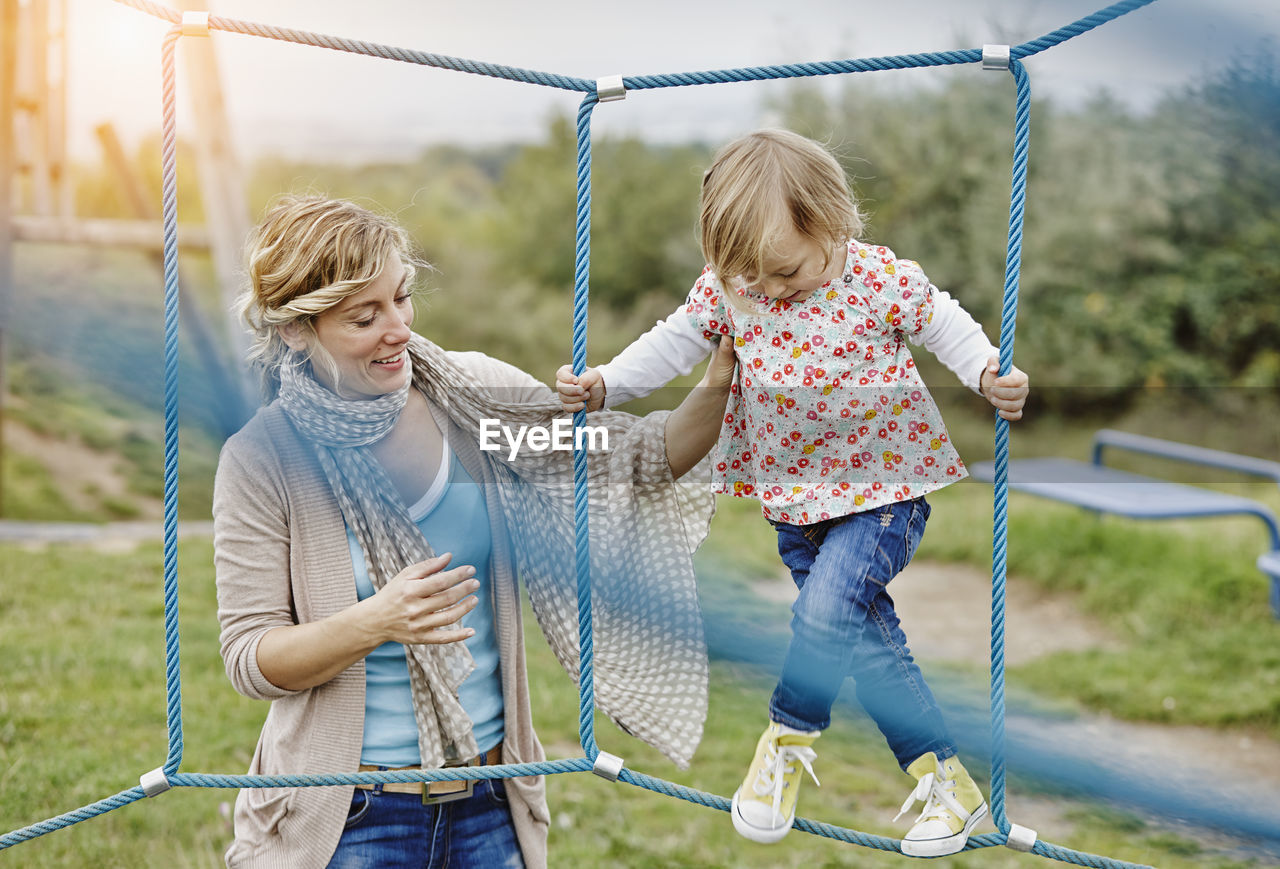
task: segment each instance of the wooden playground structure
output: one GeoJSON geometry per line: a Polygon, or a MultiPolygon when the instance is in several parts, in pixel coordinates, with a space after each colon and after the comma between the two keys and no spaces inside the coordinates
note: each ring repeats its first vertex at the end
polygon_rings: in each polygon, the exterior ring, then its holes
{"type": "MultiPolygon", "coordinates": [[[[115,128],[108,122],[95,127],[103,162],[116,180],[116,192],[129,218],[86,217],[76,213],[74,174],[68,148],[68,104],[69,30],[74,24],[68,13],[68,0],[0,0],[0,517],[4,517],[4,409],[9,386],[5,361],[10,350],[15,287],[14,246],[29,243],[129,248],[148,252],[160,270],[163,236],[159,205],[128,159],[115,128]]],[[[215,53],[210,40],[188,40],[183,43],[188,98],[196,108],[193,146],[205,223],[179,227],[184,251],[201,251],[211,256],[226,328],[218,329],[184,293],[181,310],[183,328],[219,396],[217,414],[226,435],[234,431],[247,417],[254,390],[242,365],[248,337],[231,320],[231,303],[236,295],[240,251],[251,224],[242,171],[231,146],[215,53]]],[[[206,3],[184,0],[175,5],[193,11],[204,9],[206,3]]]]}

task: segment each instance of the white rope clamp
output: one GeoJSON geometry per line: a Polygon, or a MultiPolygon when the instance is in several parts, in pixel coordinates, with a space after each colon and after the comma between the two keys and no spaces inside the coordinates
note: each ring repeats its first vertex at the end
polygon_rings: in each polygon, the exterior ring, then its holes
{"type": "Polygon", "coordinates": [[[140,782],[146,797],[154,797],[172,788],[162,767],[143,774],[140,778],[140,782]]]}
{"type": "Polygon", "coordinates": [[[1037,831],[1017,824],[1011,824],[1005,845],[1013,850],[1027,853],[1031,852],[1037,840],[1037,831]]]}
{"type": "Polygon", "coordinates": [[[597,97],[600,103],[625,99],[626,89],[623,80],[623,76],[619,74],[597,79],[596,86],[597,97]]]}
{"type": "Polygon", "coordinates": [[[1008,70],[1011,60],[1011,47],[1006,44],[984,44],[982,51],[982,69],[987,70],[1003,71],[1008,70]]]}
{"type": "Polygon", "coordinates": [[[208,37],[210,33],[209,23],[210,13],[206,11],[184,11],[181,24],[183,36],[208,37]]]}
{"type": "Polygon", "coordinates": [[[598,776],[610,781],[617,781],[625,761],[620,757],[600,750],[594,762],[592,772],[598,776]]]}

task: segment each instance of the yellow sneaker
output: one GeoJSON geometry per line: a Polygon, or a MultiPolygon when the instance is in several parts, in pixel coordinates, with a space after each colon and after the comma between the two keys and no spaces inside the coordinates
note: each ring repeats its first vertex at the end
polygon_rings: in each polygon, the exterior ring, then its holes
{"type": "Polygon", "coordinates": [[[817,755],[811,747],[821,731],[802,731],[771,721],[757,744],[756,752],[743,783],[733,795],[731,812],[735,829],[742,836],[760,843],[776,843],[788,833],[794,822],[799,787],[802,779],[802,768],[819,784],[811,765],[817,755]]]}
{"type": "Polygon", "coordinates": [[[917,801],[924,802],[924,807],[901,843],[903,853],[910,856],[934,857],[952,854],[963,849],[971,832],[987,814],[987,806],[980,791],[956,756],[939,762],[934,753],[928,752],[908,765],[907,772],[919,780],[916,787],[903,805],[895,821],[912,808],[917,801]]]}

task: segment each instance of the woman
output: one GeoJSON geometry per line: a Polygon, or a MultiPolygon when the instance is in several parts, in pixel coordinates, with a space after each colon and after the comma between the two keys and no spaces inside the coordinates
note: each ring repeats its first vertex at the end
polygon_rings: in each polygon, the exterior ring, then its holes
{"type": "MultiPolygon", "coordinates": [[[[551,391],[525,373],[479,353],[448,353],[411,332],[414,261],[402,228],[349,202],[310,197],[286,199],[268,213],[249,244],[249,285],[240,307],[256,339],[250,357],[262,371],[268,404],[225,445],[219,462],[213,506],[222,655],[237,691],[272,703],[250,767],[251,774],[324,773],[544,760],[530,717],[517,577],[528,585],[542,630],[566,669],[577,675],[576,592],[573,587],[572,454],[550,449],[490,450],[480,435],[485,428],[549,425],[561,410],[551,391]]],[[[727,347],[679,409],[642,418],[600,413],[591,421],[608,429],[611,449],[590,456],[597,704],[622,726],[684,764],[701,735],[707,669],[688,557],[704,536],[712,507],[703,479],[674,482],[699,463],[717,437],[734,366],[727,347]]],[[[548,814],[541,776],[481,781],[242,790],[235,806],[236,837],[226,856],[228,866],[545,866],[548,814]]]]}

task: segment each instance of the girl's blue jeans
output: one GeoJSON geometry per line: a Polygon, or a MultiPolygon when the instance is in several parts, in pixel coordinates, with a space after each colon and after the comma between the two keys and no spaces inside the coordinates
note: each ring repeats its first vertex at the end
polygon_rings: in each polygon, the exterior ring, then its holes
{"type": "Polygon", "coordinates": [[[477,780],[472,796],[462,800],[424,805],[421,795],[355,789],[347,821],[329,869],[368,869],[372,867],[400,869],[524,869],[502,780],[477,780]]]}
{"type": "Polygon", "coordinates": [[[922,497],[805,526],[776,523],[779,552],[799,591],[792,609],[792,636],[780,678],[769,705],[771,720],[802,730],[823,730],[829,726],[831,707],[846,677],[853,677],[859,702],[878,726],[903,770],[922,754],[932,751],[942,760],[957,753],[937,703],[910,652],[887,586],[911,559],[922,536],[931,509],[922,497]]]}

